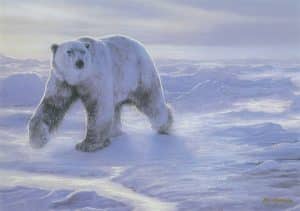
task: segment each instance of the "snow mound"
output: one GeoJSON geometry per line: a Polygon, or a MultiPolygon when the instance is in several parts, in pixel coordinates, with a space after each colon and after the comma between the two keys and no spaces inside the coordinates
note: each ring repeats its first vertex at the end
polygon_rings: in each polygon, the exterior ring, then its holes
{"type": "Polygon", "coordinates": [[[254,174],[260,174],[267,173],[271,171],[276,171],[280,170],[280,163],[276,161],[272,160],[267,160],[263,162],[251,169],[246,172],[248,172],[254,174]]]}
{"type": "Polygon", "coordinates": [[[296,142],[294,141],[298,139],[298,134],[293,132],[289,132],[283,128],[282,127],[281,125],[268,122],[268,123],[240,126],[236,126],[217,132],[218,136],[224,136],[233,138],[238,140],[242,140],[243,142],[248,144],[267,145],[274,144],[282,142],[296,142]]]}
{"type": "Polygon", "coordinates": [[[299,155],[300,149],[300,142],[297,142],[293,143],[279,143],[275,145],[265,147],[262,149],[258,150],[258,152],[254,153],[254,154],[258,155],[272,159],[283,160],[299,160],[300,158],[300,153],[299,155]]]}
{"type": "Polygon", "coordinates": [[[300,205],[297,205],[291,208],[286,209],[286,211],[299,211],[300,209],[300,205]]]}
{"type": "Polygon", "coordinates": [[[104,198],[99,197],[95,191],[74,191],[63,198],[53,202],[52,201],[51,208],[58,209],[72,209],[81,208],[88,209],[88,210],[96,208],[100,208],[104,210],[108,208],[113,204],[113,206],[118,207],[122,207],[122,205],[124,206],[123,209],[125,210],[129,210],[129,208],[125,209],[127,208],[121,203],[116,201],[104,198]]]}
{"type": "Polygon", "coordinates": [[[300,95],[296,95],[293,100],[293,103],[291,105],[289,110],[292,112],[299,113],[300,111],[300,95]]]}
{"type": "MultiPolygon", "coordinates": [[[[293,91],[295,87],[289,78],[279,78],[281,79],[266,78],[254,80],[245,79],[241,79],[238,75],[231,72],[222,71],[218,69],[196,69],[194,73],[184,72],[172,72],[171,74],[162,76],[163,84],[167,92],[167,97],[176,104],[176,108],[183,109],[183,110],[187,108],[186,103],[189,102],[188,109],[196,112],[211,111],[226,108],[239,101],[248,99],[269,97],[276,98],[288,98],[294,95],[293,91]],[[180,84],[177,83],[180,79],[180,84]]],[[[190,68],[195,69],[195,66],[190,68]]]]}
{"type": "Polygon", "coordinates": [[[20,186],[15,186],[17,187],[0,189],[0,209],[3,210],[79,210],[131,210],[131,207],[124,204],[120,202],[97,195],[95,191],[75,191],[73,192],[69,190],[51,190],[36,188],[20,186]],[[5,200],[5,202],[1,200],[5,200]]]}
{"type": "Polygon", "coordinates": [[[44,76],[48,75],[49,67],[49,61],[41,61],[33,59],[19,59],[5,56],[0,54],[0,69],[1,73],[0,78],[4,78],[9,76],[13,74],[25,74],[29,72],[32,72],[40,74],[44,76]]]}
{"type": "Polygon", "coordinates": [[[43,94],[44,88],[44,83],[40,77],[37,74],[29,73],[27,74],[15,74],[1,80],[0,83],[0,106],[32,106],[37,104],[41,98],[43,94]]]}

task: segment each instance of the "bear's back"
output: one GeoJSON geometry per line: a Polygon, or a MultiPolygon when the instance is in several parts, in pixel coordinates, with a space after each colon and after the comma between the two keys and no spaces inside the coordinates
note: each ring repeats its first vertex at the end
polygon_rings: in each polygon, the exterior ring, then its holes
{"type": "Polygon", "coordinates": [[[110,55],[113,78],[114,82],[114,86],[115,100],[120,102],[128,98],[128,95],[136,90],[141,80],[141,75],[142,69],[138,67],[138,62],[143,53],[140,44],[136,41],[128,37],[120,35],[115,35],[113,36],[105,37],[99,39],[99,42],[103,42],[108,49],[110,55]]]}

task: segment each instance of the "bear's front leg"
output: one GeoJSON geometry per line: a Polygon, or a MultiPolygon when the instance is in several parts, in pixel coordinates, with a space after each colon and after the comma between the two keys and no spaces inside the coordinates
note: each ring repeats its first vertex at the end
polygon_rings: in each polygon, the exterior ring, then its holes
{"type": "Polygon", "coordinates": [[[71,105],[77,98],[76,94],[72,88],[63,82],[57,80],[51,75],[46,87],[44,96],[35,112],[34,113],[29,122],[29,139],[30,145],[34,148],[40,148],[44,146],[49,140],[49,135],[59,124],[63,118],[65,113],[71,105]]]}
{"type": "Polygon", "coordinates": [[[87,118],[87,123],[86,136],[84,140],[76,145],[76,149],[85,152],[92,152],[105,147],[109,145],[110,144],[109,135],[112,123],[113,115],[113,111],[112,106],[99,105],[99,103],[90,103],[83,101],[84,104],[86,108],[88,117],[87,118]]]}
{"type": "Polygon", "coordinates": [[[37,114],[30,120],[29,127],[29,137],[30,145],[34,148],[40,148],[44,146],[49,140],[49,128],[44,122],[42,119],[42,114],[37,114]]]}

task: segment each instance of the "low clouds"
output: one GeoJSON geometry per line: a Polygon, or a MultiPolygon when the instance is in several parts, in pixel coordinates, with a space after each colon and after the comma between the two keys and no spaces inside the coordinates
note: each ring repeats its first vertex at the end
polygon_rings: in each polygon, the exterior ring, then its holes
{"type": "Polygon", "coordinates": [[[85,35],[97,37],[114,33],[126,34],[148,44],[189,45],[199,45],[228,46],[296,46],[300,46],[300,15],[299,10],[300,2],[296,0],[228,0],[224,1],[214,0],[138,0],[120,1],[114,0],[110,1],[102,0],[66,0],[62,1],[54,0],[36,1],[0,0],[0,36],[4,43],[0,45],[0,51],[11,50],[11,43],[18,43],[22,47],[17,51],[30,47],[29,43],[36,41],[34,49],[37,51],[49,44],[50,41],[59,41],[85,35]]]}
{"type": "Polygon", "coordinates": [[[299,12],[300,8],[300,4],[298,0],[250,0],[252,1],[244,0],[226,0],[222,1],[214,0],[168,0],[173,3],[175,1],[179,4],[190,5],[194,7],[205,9],[211,11],[225,11],[242,15],[249,16],[274,17],[291,18],[300,17],[300,13],[299,12]]]}

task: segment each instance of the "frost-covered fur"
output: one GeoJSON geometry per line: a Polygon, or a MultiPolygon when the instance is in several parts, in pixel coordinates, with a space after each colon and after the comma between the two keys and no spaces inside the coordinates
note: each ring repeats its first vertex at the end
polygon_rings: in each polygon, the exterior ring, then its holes
{"type": "Polygon", "coordinates": [[[52,49],[53,53],[52,68],[44,95],[42,100],[31,119],[29,126],[29,132],[30,142],[32,146],[38,148],[43,146],[49,141],[49,133],[58,126],[68,108],[78,99],[82,100],[87,112],[87,120],[86,137],[82,142],[76,145],[77,149],[83,151],[94,151],[109,145],[109,138],[121,134],[121,121],[120,117],[122,105],[128,103],[133,104],[148,117],[154,129],[161,133],[167,133],[171,127],[172,121],[172,114],[170,108],[166,103],[162,88],[160,79],[154,63],[142,44],[132,39],[122,36],[112,36],[96,40],[89,38],[81,38],[75,41],[71,41],[65,42],[59,45],[53,44],[52,49]]]}

